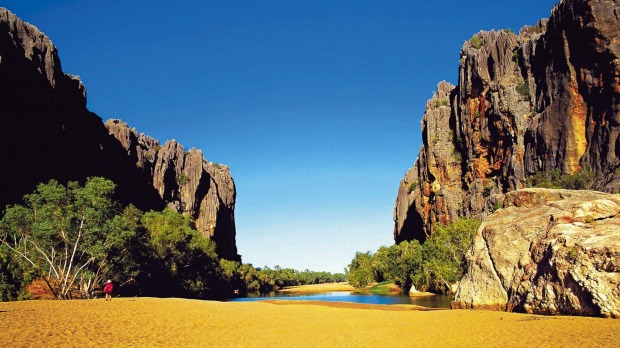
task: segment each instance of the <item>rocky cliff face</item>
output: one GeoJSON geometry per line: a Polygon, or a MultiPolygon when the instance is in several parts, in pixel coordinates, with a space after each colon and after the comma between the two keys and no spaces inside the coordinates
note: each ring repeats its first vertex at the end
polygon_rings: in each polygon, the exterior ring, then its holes
{"type": "Polygon", "coordinates": [[[178,143],[174,140],[168,141],[162,146],[158,141],[138,132],[120,120],[108,120],[105,124],[110,134],[119,141],[128,156],[138,169],[145,173],[156,192],[166,203],[169,208],[191,215],[195,219],[197,229],[216,242],[218,254],[231,259],[239,259],[236,249],[234,211],[236,192],[234,182],[227,166],[207,161],[200,150],[194,149],[187,151],[178,143]]]}
{"type": "Polygon", "coordinates": [[[0,173],[0,206],[19,202],[24,194],[33,191],[37,183],[54,178],[62,182],[72,180],[83,181],[90,176],[102,176],[112,180],[118,185],[117,198],[125,204],[131,203],[143,210],[160,210],[167,206],[192,215],[197,221],[197,228],[216,241],[218,254],[225,258],[239,260],[235,242],[235,225],[234,220],[235,188],[228,167],[207,162],[200,151],[193,149],[187,152],[175,140],[160,146],[155,139],[141,135],[120,121],[109,121],[104,125],[100,117],[86,109],[86,90],[78,77],[63,73],[56,48],[48,38],[35,27],[21,20],[7,10],[0,7],[0,109],[0,157],[4,165],[0,173]]]}
{"type": "Polygon", "coordinates": [[[453,308],[491,309],[542,314],[563,314],[614,317],[620,318],[620,194],[604,194],[600,192],[540,189],[526,189],[507,193],[504,204],[507,208],[499,210],[484,221],[476,234],[473,245],[466,254],[468,269],[457,290],[453,308]]]}
{"type": "Polygon", "coordinates": [[[620,189],[620,6],[617,1],[562,0],[553,10],[549,20],[542,20],[534,27],[525,27],[517,34],[507,31],[480,32],[465,43],[461,51],[458,86],[453,87],[444,82],[439,84],[437,93],[428,103],[422,122],[423,146],[413,167],[406,174],[400,185],[394,215],[395,224],[394,237],[397,242],[415,238],[423,241],[431,233],[436,223],[446,223],[460,217],[484,218],[502,201],[505,193],[524,187],[525,178],[537,172],[559,170],[567,175],[589,170],[597,175],[598,190],[613,191],[620,189]]]}

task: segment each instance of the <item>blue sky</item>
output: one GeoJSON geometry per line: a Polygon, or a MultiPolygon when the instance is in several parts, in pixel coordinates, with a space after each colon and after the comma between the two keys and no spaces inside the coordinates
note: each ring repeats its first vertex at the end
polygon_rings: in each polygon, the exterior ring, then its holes
{"type": "Polygon", "coordinates": [[[178,4],[149,1],[9,1],[1,4],[48,35],[57,46],[65,73],[80,75],[87,88],[89,109],[104,118],[121,118],[140,131],[160,140],[176,139],[186,147],[201,148],[209,161],[229,164],[237,186],[237,245],[244,262],[261,265],[341,272],[357,251],[376,250],[379,246],[392,244],[393,208],[400,179],[415,160],[421,143],[420,122],[427,99],[431,97],[439,80],[457,83],[459,54],[462,43],[480,30],[520,28],[548,17],[555,0],[500,1],[182,1],[178,4]]]}

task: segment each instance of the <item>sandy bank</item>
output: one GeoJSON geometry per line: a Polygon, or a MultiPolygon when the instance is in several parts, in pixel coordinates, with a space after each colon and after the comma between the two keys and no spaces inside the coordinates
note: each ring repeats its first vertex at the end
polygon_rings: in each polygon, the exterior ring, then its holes
{"type": "Polygon", "coordinates": [[[107,302],[100,300],[66,301],[31,301],[0,303],[0,343],[9,346],[103,346],[110,347],[143,346],[214,346],[219,347],[244,346],[261,347],[272,346],[303,347],[336,346],[357,347],[373,345],[412,346],[616,346],[620,339],[620,320],[578,317],[548,317],[510,313],[460,310],[424,311],[399,311],[362,308],[338,308],[316,304],[226,303],[179,299],[125,298],[107,302]]]}
{"type": "Polygon", "coordinates": [[[355,292],[359,290],[345,282],[340,282],[338,283],[328,283],[308,285],[288,287],[278,290],[282,292],[297,293],[310,293],[333,292],[355,292]]]}

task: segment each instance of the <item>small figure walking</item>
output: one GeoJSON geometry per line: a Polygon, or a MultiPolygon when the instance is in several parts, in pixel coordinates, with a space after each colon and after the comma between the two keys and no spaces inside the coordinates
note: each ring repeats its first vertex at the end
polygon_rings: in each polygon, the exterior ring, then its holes
{"type": "Polygon", "coordinates": [[[105,296],[105,300],[108,301],[108,300],[111,301],[112,300],[113,284],[111,280],[108,280],[105,284],[104,288],[105,296]]]}

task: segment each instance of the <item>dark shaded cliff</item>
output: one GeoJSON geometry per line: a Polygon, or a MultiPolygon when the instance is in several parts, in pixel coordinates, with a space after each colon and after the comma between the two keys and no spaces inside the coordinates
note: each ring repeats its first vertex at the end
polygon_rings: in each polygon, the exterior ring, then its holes
{"type": "Polygon", "coordinates": [[[433,230],[436,223],[444,224],[460,217],[484,218],[502,202],[505,193],[524,187],[525,179],[538,172],[558,170],[568,175],[585,171],[593,172],[597,178],[597,190],[612,191],[620,189],[620,8],[619,1],[563,0],[553,9],[549,20],[542,20],[534,27],[524,27],[517,35],[509,30],[478,33],[463,45],[460,56],[458,86],[452,86],[444,82],[440,83],[436,95],[429,101],[421,123],[424,144],[414,165],[406,174],[400,185],[394,213],[395,226],[394,237],[396,242],[414,239],[424,240],[433,230]]]}
{"type": "Polygon", "coordinates": [[[86,91],[79,78],[63,73],[56,48],[50,40],[34,26],[24,22],[6,9],[0,8],[0,155],[3,165],[0,175],[0,206],[19,202],[24,194],[33,191],[37,183],[54,178],[63,183],[72,180],[83,181],[90,176],[100,176],[113,180],[117,185],[117,199],[125,204],[132,203],[142,210],[160,210],[167,206],[192,215],[196,220],[198,229],[216,241],[218,254],[223,258],[239,260],[235,240],[234,208],[236,192],[228,167],[207,162],[199,150],[185,151],[175,140],[160,146],[156,140],[139,134],[122,122],[110,121],[104,125],[101,118],[86,108],[86,91]]]}

